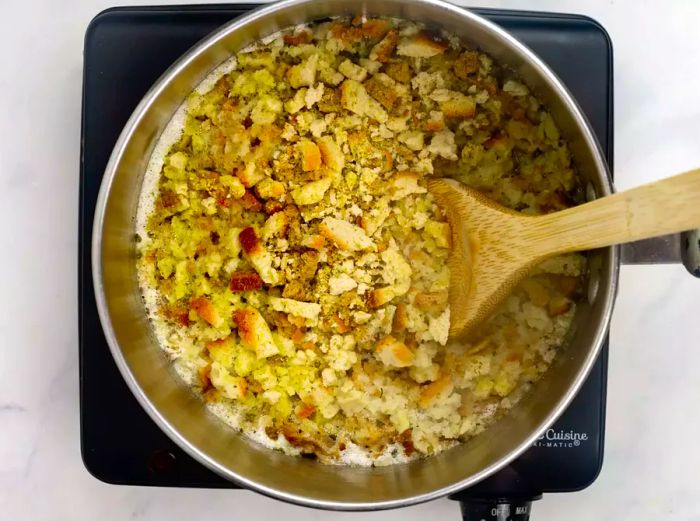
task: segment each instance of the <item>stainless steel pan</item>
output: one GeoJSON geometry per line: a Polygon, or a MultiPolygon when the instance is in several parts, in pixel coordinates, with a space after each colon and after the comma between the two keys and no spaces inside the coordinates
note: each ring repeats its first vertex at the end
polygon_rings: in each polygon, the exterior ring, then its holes
{"type": "Polygon", "coordinates": [[[608,327],[617,285],[619,254],[617,247],[591,252],[588,299],[579,308],[569,344],[536,389],[509,414],[486,432],[463,445],[434,457],[404,465],[381,468],[355,468],[323,465],[310,460],[285,456],[249,442],[208,413],[199,399],[176,378],[152,334],[136,280],[134,222],[140,188],[150,152],[169,119],[188,94],[215,67],[241,47],[275,31],[291,25],[339,15],[389,16],[421,21],[460,36],[515,69],[536,94],[547,104],[570,145],[578,172],[586,180],[591,196],[609,194],[612,189],[609,173],[591,129],[569,92],[539,58],[507,33],[479,16],[439,0],[385,0],[378,2],[344,0],[289,0],[264,7],[232,22],[198,44],[169,69],[145,96],[124,128],[106,168],[96,210],[93,240],[93,277],[99,313],[112,354],[129,387],[153,420],[189,454],[222,476],[261,493],[308,506],[345,510],[389,508],[435,499],[478,482],[516,458],[558,417],[575,395],[596,358],[608,327]]]}

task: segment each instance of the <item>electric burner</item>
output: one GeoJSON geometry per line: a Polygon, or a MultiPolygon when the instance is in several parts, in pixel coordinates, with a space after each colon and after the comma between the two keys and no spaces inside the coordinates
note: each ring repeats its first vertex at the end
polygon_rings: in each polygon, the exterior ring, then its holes
{"type": "MultiPolygon", "coordinates": [[[[79,268],[79,295],[81,442],[83,462],[90,473],[104,482],[115,484],[185,487],[237,488],[191,458],[162,433],[142,409],[125,384],[111,356],[98,318],[91,275],[90,246],[93,216],[101,179],[112,148],[129,116],[149,87],[175,60],[199,40],[228,21],[257,7],[253,4],[205,6],[123,7],[106,10],[92,20],[85,35],[84,58],[80,181],[79,268]]],[[[558,422],[522,456],[500,472],[452,497],[461,501],[464,519],[487,520],[527,519],[531,501],[544,493],[577,491],[588,486],[596,479],[603,461],[607,359],[607,344],[581,391],[558,422]]],[[[608,34],[596,21],[576,15],[477,9],[473,10],[500,25],[536,52],[559,76],[574,95],[592,125],[610,165],[613,158],[613,100],[612,47],[608,34]]]]}

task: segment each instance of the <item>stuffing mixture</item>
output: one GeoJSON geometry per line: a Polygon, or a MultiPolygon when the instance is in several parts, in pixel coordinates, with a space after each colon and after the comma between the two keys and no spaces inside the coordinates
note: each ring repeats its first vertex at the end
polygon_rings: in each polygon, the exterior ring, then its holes
{"type": "Polygon", "coordinates": [[[548,368],[566,337],[581,288],[584,257],[573,254],[548,261],[527,279],[468,343],[452,344],[448,339],[450,312],[448,302],[450,227],[425,186],[427,176],[451,176],[507,206],[532,215],[558,210],[580,203],[581,194],[568,149],[550,115],[524,84],[482,52],[468,48],[450,35],[430,33],[417,24],[393,19],[340,19],[283,31],[236,54],[189,97],[154,153],[139,207],[138,243],[140,283],[157,337],[179,373],[219,417],[257,441],[291,454],[315,457],[326,463],[384,465],[435,454],[480,432],[511,407],[548,368]]]}

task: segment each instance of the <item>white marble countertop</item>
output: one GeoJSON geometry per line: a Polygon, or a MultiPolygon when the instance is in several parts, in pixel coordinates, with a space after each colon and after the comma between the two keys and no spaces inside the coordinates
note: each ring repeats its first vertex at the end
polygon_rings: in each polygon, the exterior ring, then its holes
{"type": "MultiPolygon", "coordinates": [[[[380,519],[459,518],[457,504],[444,500],[397,511],[359,514],[326,513],[283,504],[246,491],[160,489],[106,485],[91,477],[82,465],[79,447],[77,291],[78,166],[83,32],[91,18],[115,0],[12,0],[3,3],[0,33],[0,218],[7,253],[0,258],[0,516],[1,520],[98,520],[279,519],[380,519]]],[[[700,519],[700,487],[698,480],[700,421],[696,416],[700,397],[700,283],[678,266],[623,267],[619,298],[612,323],[605,464],[599,479],[587,490],[572,494],[550,495],[534,505],[534,520],[634,519],[700,519]]],[[[482,6],[584,13],[598,19],[611,34],[615,52],[615,157],[617,186],[625,188],[700,165],[700,31],[700,2],[677,0],[673,2],[620,0],[570,1],[480,0],[482,6]]]]}

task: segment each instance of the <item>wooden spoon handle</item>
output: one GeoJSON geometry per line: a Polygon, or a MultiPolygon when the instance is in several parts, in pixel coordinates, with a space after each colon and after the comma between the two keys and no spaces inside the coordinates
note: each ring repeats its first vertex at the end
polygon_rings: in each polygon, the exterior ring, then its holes
{"type": "Polygon", "coordinates": [[[700,168],[682,174],[598,199],[594,201],[556,213],[530,219],[524,229],[525,238],[541,256],[560,253],[598,248],[696,228],[700,228],[700,168]]]}

